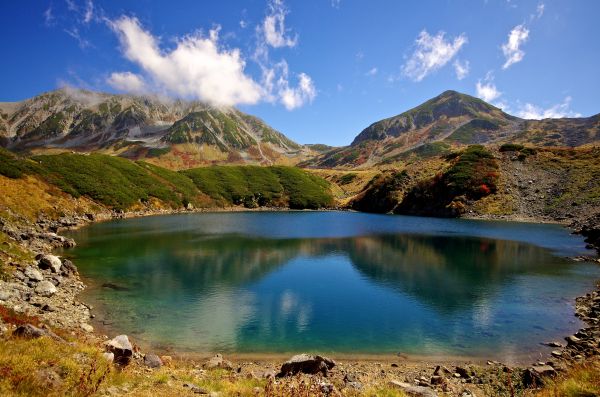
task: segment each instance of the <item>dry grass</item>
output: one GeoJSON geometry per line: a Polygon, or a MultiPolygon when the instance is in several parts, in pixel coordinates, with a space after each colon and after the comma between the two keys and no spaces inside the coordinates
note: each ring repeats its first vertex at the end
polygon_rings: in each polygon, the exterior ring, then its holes
{"type": "Polygon", "coordinates": [[[546,385],[541,391],[531,391],[526,393],[525,396],[546,397],[589,397],[600,396],[600,358],[592,359],[585,363],[572,368],[565,373],[553,380],[548,380],[546,385]]]}

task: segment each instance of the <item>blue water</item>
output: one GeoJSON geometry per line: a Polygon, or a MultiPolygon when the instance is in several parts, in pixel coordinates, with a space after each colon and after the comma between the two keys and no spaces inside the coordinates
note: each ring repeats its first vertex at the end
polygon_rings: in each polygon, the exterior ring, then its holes
{"type": "Polygon", "coordinates": [[[585,249],[582,239],[555,225],[426,218],[341,212],[249,212],[241,213],[210,213],[151,217],[96,224],[71,233],[79,246],[64,253],[72,257],[83,276],[94,282],[83,298],[96,306],[100,328],[129,335],[154,347],[197,352],[215,351],[261,353],[309,351],[347,353],[405,353],[419,355],[460,355],[498,357],[512,357],[544,350],[540,342],[563,337],[581,327],[573,314],[574,297],[591,290],[600,276],[599,265],[569,261],[563,257],[593,253],[585,249]]]}

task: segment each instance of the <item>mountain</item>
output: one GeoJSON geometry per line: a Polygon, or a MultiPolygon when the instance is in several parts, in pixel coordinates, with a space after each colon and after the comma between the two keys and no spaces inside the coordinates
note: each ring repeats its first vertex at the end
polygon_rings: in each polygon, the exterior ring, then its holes
{"type": "Polygon", "coordinates": [[[346,166],[353,167],[361,166],[366,167],[405,159],[413,153],[420,155],[442,154],[452,147],[473,144],[505,143],[509,142],[528,143],[538,146],[578,146],[600,140],[600,114],[589,118],[569,119],[525,120],[508,114],[496,107],[480,99],[453,91],[446,91],[438,96],[416,107],[398,115],[374,123],[358,134],[350,146],[336,148],[302,164],[307,166],[326,167],[346,166]]]}
{"type": "MultiPolygon", "coordinates": [[[[205,103],[126,95],[116,95],[69,88],[64,88],[15,103],[0,103],[0,145],[15,150],[66,149],[86,151],[103,151],[131,158],[162,156],[171,160],[176,157],[186,160],[193,159],[193,164],[227,162],[272,164],[280,159],[287,161],[308,151],[256,117],[248,115],[234,108],[216,108],[205,103]]],[[[191,164],[179,164],[185,167],[191,164]]]]}

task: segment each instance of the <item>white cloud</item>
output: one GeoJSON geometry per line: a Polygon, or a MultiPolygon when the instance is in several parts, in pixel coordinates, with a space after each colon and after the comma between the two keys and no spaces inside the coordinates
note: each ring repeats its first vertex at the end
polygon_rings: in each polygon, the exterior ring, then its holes
{"type": "Polygon", "coordinates": [[[283,3],[283,0],[271,0],[269,3],[269,12],[263,21],[261,26],[258,27],[259,31],[263,34],[265,42],[270,46],[275,48],[286,47],[294,47],[297,43],[298,39],[297,35],[293,37],[286,36],[287,31],[285,27],[285,18],[287,11],[283,3]]]}
{"type": "Polygon", "coordinates": [[[519,117],[527,119],[541,119],[552,118],[575,117],[581,117],[581,114],[575,112],[570,109],[570,104],[572,100],[571,96],[567,96],[562,103],[555,105],[545,109],[530,103],[525,103],[517,113],[519,117]]]}
{"type": "Polygon", "coordinates": [[[245,62],[238,49],[227,50],[219,46],[219,28],[210,30],[208,38],[199,34],[186,36],[178,40],[175,48],[170,51],[161,50],[157,39],[141,27],[139,21],[135,18],[123,16],[109,24],[119,37],[125,57],[139,66],[150,78],[155,87],[170,94],[203,100],[219,106],[257,103],[263,95],[263,88],[244,72],[245,62]]]}
{"type": "Polygon", "coordinates": [[[289,68],[287,62],[284,60],[268,68],[263,68],[263,84],[266,94],[265,99],[270,102],[281,102],[287,110],[292,110],[302,106],[313,101],[317,94],[316,88],[310,76],[304,73],[301,73],[297,75],[298,83],[296,87],[291,86],[289,80],[289,68]]]}
{"type": "Polygon", "coordinates": [[[543,3],[539,3],[536,9],[536,13],[534,14],[532,14],[531,19],[538,19],[542,17],[544,13],[545,9],[545,4],[543,3]]]}
{"type": "Polygon", "coordinates": [[[378,72],[378,68],[376,67],[374,67],[369,70],[369,71],[364,74],[367,76],[375,76],[378,72]]]}
{"type": "Polygon", "coordinates": [[[120,91],[137,94],[142,94],[147,92],[146,84],[143,78],[139,75],[129,72],[114,72],[109,77],[107,81],[112,87],[120,91]]]}
{"type": "Polygon", "coordinates": [[[93,20],[94,14],[94,5],[92,1],[93,0],[87,0],[85,9],[83,17],[83,22],[87,24],[88,23],[93,20]]]}
{"type": "Polygon", "coordinates": [[[479,80],[476,84],[476,95],[480,98],[487,102],[490,102],[500,97],[502,94],[497,88],[493,82],[494,78],[492,73],[489,71],[483,81],[479,80]]]}
{"type": "Polygon", "coordinates": [[[239,24],[242,29],[246,28],[248,24],[245,20],[240,20],[239,24]]]}
{"type": "Polygon", "coordinates": [[[470,65],[468,59],[463,62],[457,59],[453,64],[458,81],[459,80],[461,80],[465,78],[469,73],[470,69],[470,65]]]}
{"type": "Polygon", "coordinates": [[[404,75],[415,81],[420,81],[428,75],[446,65],[458,52],[467,41],[467,37],[463,34],[460,35],[453,40],[445,40],[445,32],[439,32],[434,36],[429,35],[425,30],[420,33],[415,42],[416,49],[409,59],[403,66],[402,70],[404,75]]]}
{"type": "Polygon", "coordinates": [[[502,45],[502,50],[506,59],[506,60],[502,68],[506,69],[512,65],[521,61],[525,55],[525,52],[519,47],[526,42],[529,36],[529,30],[523,25],[518,25],[512,29],[508,36],[508,41],[502,45]]]}
{"type": "Polygon", "coordinates": [[[84,49],[91,46],[90,42],[86,39],[82,37],[77,27],[73,27],[72,29],[64,29],[65,34],[66,33],[77,41],[80,48],[84,49]]]}
{"type": "Polygon", "coordinates": [[[52,6],[49,6],[44,12],[43,14],[45,26],[52,26],[54,23],[54,18],[55,20],[52,10],[52,6]]]}
{"type": "Polygon", "coordinates": [[[341,0],[331,0],[331,6],[334,8],[339,9],[341,4],[341,0]]]}

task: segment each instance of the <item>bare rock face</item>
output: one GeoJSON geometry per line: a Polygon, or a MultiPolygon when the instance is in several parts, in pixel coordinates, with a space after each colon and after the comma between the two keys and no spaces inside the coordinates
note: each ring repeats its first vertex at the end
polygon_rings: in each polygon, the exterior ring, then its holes
{"type": "Polygon", "coordinates": [[[59,273],[61,269],[62,265],[62,263],[59,257],[53,255],[45,254],[47,255],[43,255],[39,258],[39,262],[38,266],[42,269],[49,269],[53,272],[55,273],[59,273]]]}
{"type": "Polygon", "coordinates": [[[108,352],[114,354],[114,362],[121,365],[126,365],[130,362],[133,355],[133,347],[128,338],[127,335],[120,335],[109,341],[105,343],[108,352]]]}
{"type": "Polygon", "coordinates": [[[293,357],[282,365],[281,369],[277,377],[281,377],[293,375],[300,373],[311,374],[316,374],[320,373],[327,376],[329,370],[330,370],[337,364],[331,359],[316,355],[316,356],[305,354],[300,354],[293,357]]]}
{"type": "Polygon", "coordinates": [[[41,296],[45,297],[49,297],[53,295],[57,292],[57,290],[56,286],[49,281],[43,280],[45,281],[40,281],[37,285],[35,289],[35,293],[41,296]]]}

